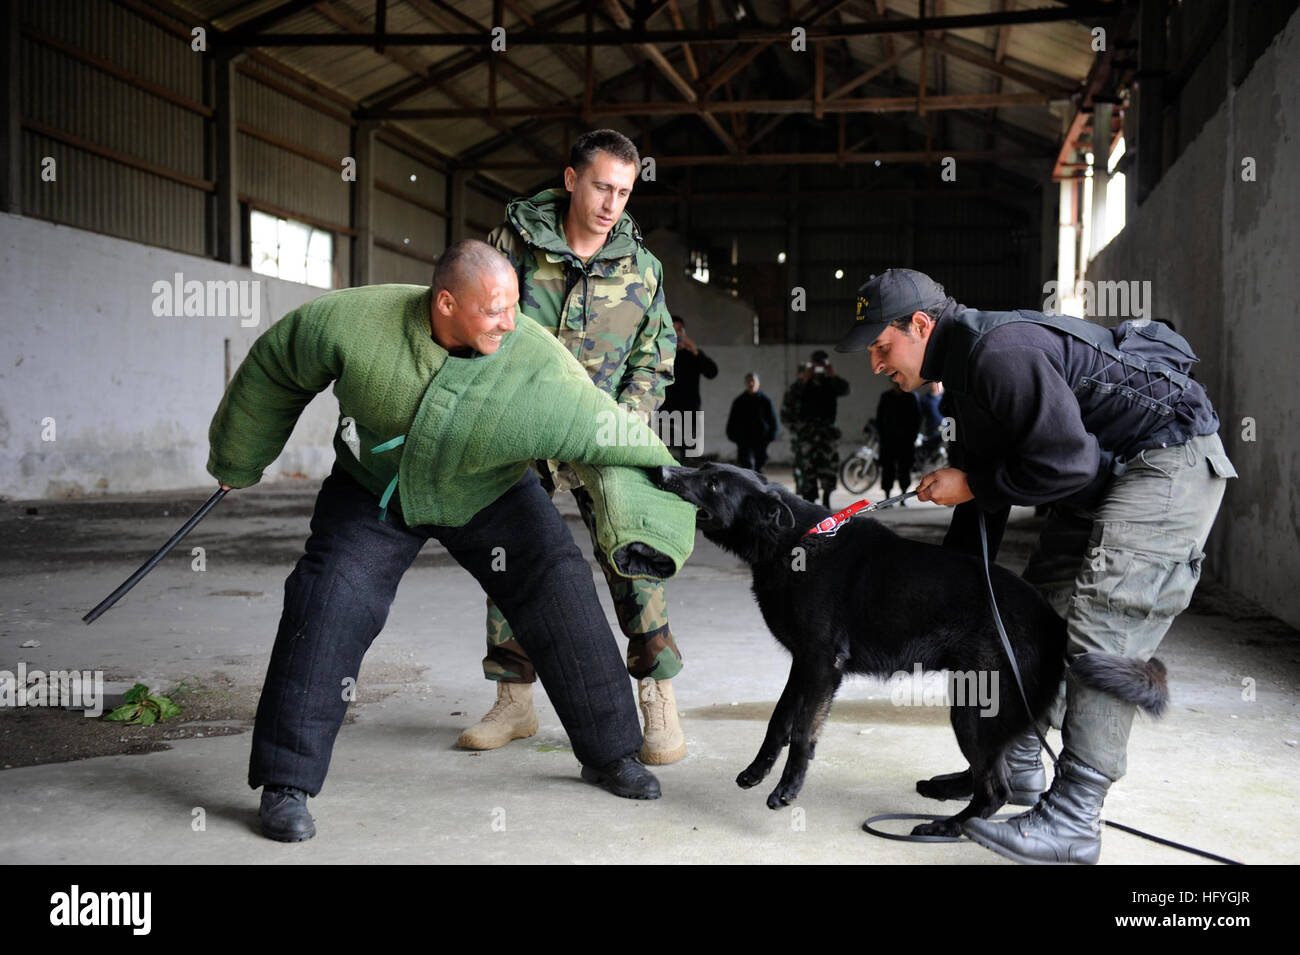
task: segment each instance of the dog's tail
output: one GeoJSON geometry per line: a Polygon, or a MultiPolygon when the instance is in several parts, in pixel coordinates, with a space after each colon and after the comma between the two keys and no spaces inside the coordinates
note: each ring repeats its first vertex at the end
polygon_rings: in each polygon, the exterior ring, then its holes
{"type": "Polygon", "coordinates": [[[1165,665],[1155,657],[1146,661],[1093,651],[1080,656],[1069,668],[1069,672],[1085,686],[1110,694],[1135,705],[1154,717],[1160,717],[1169,700],[1165,665]]]}

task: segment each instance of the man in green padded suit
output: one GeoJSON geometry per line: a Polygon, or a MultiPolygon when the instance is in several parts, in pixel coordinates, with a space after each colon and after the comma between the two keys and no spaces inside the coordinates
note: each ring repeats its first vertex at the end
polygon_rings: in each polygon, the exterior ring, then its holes
{"type": "MultiPolygon", "coordinates": [[[[520,312],[555,335],[587,371],[598,388],[649,423],[672,380],[676,341],[664,298],[662,265],[643,245],[635,222],[623,211],[642,166],[634,143],[612,129],[587,132],[574,143],[564,175],[565,187],[514,200],[507,206],[506,219],[487,239],[510,259],[520,283],[520,312]]],[[[681,670],[681,657],[670,630],[663,582],[651,579],[630,580],[613,572],[596,547],[622,630],[628,639],[627,667],[636,680],[645,725],[641,761],[663,765],[681,759],[686,749],[670,680],[681,670]]],[[[466,749],[489,750],[536,733],[538,726],[532,699],[533,667],[499,608],[489,599],[484,676],[497,682],[497,701],[480,722],[463,733],[457,744],[466,749]]],[[[547,487],[572,490],[583,519],[594,539],[597,531],[588,493],[570,469],[556,461],[537,466],[547,487]]]]}
{"type": "Polygon", "coordinates": [[[598,547],[620,574],[670,577],[691,552],[694,507],[653,487],[642,469],[674,462],[650,430],[592,385],[583,368],[549,333],[517,315],[518,283],[506,259],[485,243],[467,239],[441,255],[432,286],[382,285],[333,291],[292,311],[261,335],[231,381],[210,428],[209,470],[225,488],[250,487],[280,453],[304,407],[331,383],[340,408],[334,468],[319,493],[304,554],[286,583],[283,611],[255,721],[248,783],[263,790],[260,817],[264,836],[291,843],[316,835],[306,799],[320,792],[364,653],[383,628],[399,582],[429,538],[440,542],[513,619],[582,767],[582,777],[622,797],[657,798],[660,784],[635,758],[642,741],[622,664],[592,583],[590,569],[529,465],[539,457],[571,460],[589,489],[600,528],[598,547]],[[627,442],[606,441],[600,422],[613,418],[627,442]]]}

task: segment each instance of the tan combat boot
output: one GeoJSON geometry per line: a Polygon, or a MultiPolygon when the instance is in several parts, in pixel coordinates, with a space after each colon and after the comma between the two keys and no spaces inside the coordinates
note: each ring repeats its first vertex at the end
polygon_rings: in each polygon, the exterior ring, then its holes
{"type": "Polygon", "coordinates": [[[638,694],[644,718],[644,741],[639,756],[642,763],[652,765],[660,765],[672,763],[682,758],[686,752],[686,744],[679,720],[671,681],[646,678],[639,681],[638,694]]]}
{"type": "Polygon", "coordinates": [[[460,748],[474,750],[488,750],[502,747],[512,740],[529,737],[537,733],[539,726],[533,704],[533,685],[529,683],[514,683],[499,681],[497,685],[498,693],[496,703],[480,722],[464,731],[456,742],[460,748]]]}

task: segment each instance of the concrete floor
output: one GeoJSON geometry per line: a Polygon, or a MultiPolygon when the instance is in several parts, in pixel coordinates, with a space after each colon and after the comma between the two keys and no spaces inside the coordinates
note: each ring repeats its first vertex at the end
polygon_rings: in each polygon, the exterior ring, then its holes
{"type": "MultiPolygon", "coordinates": [[[[342,729],[325,790],[311,804],[319,836],[291,847],[262,839],[256,829],[257,795],[245,784],[250,733],[172,740],[168,750],[0,770],[0,857],[11,863],[119,863],[132,857],[192,862],[771,862],[1010,864],[974,844],[917,845],[876,839],[859,830],[863,819],[876,813],[957,811],[917,796],[913,780],[963,766],[942,707],[894,707],[884,683],[855,678],[840,691],[803,792],[794,807],[772,812],[763,803],[776,777],[753,791],[738,790],[733,777],[753,757],[787,672],[788,658],[766,631],[748,590],[748,570],[699,537],[694,557],[668,588],[675,630],[687,667],[675,684],[689,748],[685,760],[657,770],[665,795],[654,803],[621,800],[583,783],[563,732],[539,688],[540,733],[496,752],[473,754],[454,749],[455,736],[489,707],[495,688],[480,677],[483,606],[476,584],[433,543],[402,582],[389,622],[363,666],[355,721],[342,729]]],[[[227,688],[233,719],[211,721],[210,733],[247,729],[280,612],[281,586],[305,540],[315,483],[236,491],[153,574],[91,628],[78,619],[171,534],[207,491],[62,502],[0,503],[0,529],[7,540],[0,563],[0,668],[102,668],[111,680],[168,688],[184,681],[227,688]],[[206,571],[191,570],[191,546],[206,548],[206,571]]],[[[1111,791],[1105,817],[1252,863],[1289,863],[1300,857],[1300,643],[1294,630],[1208,584],[1168,636],[1160,653],[1170,671],[1175,703],[1160,724],[1140,718],[1132,736],[1129,775],[1111,791]],[[1254,700],[1242,699],[1246,679],[1254,680],[1254,700]]],[[[1194,858],[1110,829],[1104,834],[1103,864],[1196,863],[1194,858]]],[[[946,510],[921,504],[880,514],[903,534],[937,540],[946,524],[946,510]]],[[[1029,510],[1015,514],[1002,561],[1019,570],[1033,541],[1034,518],[1029,510]]],[[[587,540],[567,495],[559,503],[584,550],[587,540]]],[[[0,733],[18,732],[14,710],[0,710],[0,733]]]]}

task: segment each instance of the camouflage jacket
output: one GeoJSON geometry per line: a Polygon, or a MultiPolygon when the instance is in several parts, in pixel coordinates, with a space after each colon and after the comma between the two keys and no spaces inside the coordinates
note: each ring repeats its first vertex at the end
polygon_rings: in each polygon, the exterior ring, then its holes
{"type": "Polygon", "coordinates": [[[802,410],[802,403],[803,393],[806,383],[796,378],[785,392],[779,417],[781,422],[792,430],[796,429],[801,425],[803,417],[802,410]]]}
{"type": "Polygon", "coordinates": [[[508,203],[505,222],[490,234],[487,241],[507,255],[515,269],[520,285],[520,312],[555,334],[585,368],[595,385],[632,410],[648,417],[662,402],[667,385],[672,384],[676,339],[662,289],[662,264],[644,247],[634,220],[624,211],[605,244],[585,265],[568,246],[561,227],[569,199],[563,189],[552,189],[508,203]]]}

